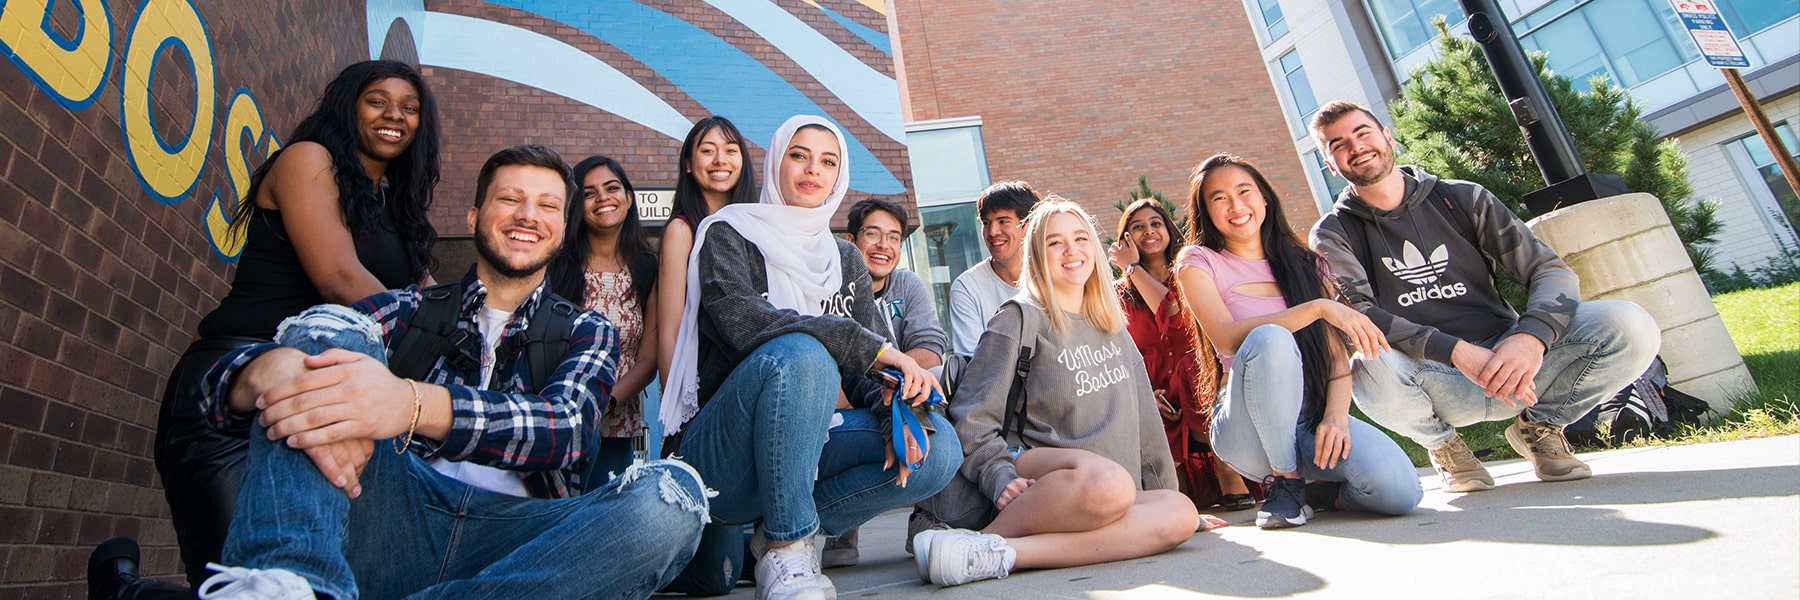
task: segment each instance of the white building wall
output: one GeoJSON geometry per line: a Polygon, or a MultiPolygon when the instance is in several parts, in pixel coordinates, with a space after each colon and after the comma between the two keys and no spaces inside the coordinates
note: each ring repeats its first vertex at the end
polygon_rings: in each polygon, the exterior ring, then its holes
{"type": "MultiPolygon", "coordinates": [[[[1719,200],[1718,216],[1725,226],[1716,248],[1715,268],[1725,271],[1735,264],[1748,270],[1766,264],[1769,259],[1780,254],[1783,241],[1793,248],[1800,248],[1800,240],[1796,240],[1792,231],[1763,210],[1772,206],[1765,184],[1741,157],[1732,157],[1732,147],[1740,139],[1756,132],[1746,116],[1739,112],[1724,119],[1686,132],[1677,139],[1688,157],[1690,181],[1698,198],[1715,198],[1719,200]]],[[[1800,132],[1800,91],[1779,98],[1765,99],[1763,107],[1771,122],[1786,122],[1791,129],[1800,132]]]]}

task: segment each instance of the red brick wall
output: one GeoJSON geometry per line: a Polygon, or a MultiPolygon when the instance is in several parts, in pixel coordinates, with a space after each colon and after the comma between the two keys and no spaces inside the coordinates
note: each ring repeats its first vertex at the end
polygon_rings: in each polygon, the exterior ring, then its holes
{"type": "MultiPolygon", "coordinates": [[[[213,251],[203,226],[203,214],[215,189],[232,198],[221,148],[227,102],[238,87],[250,90],[272,129],[286,135],[339,66],[364,57],[363,14],[337,2],[305,1],[268,4],[202,0],[194,3],[211,44],[214,77],[213,104],[211,138],[189,141],[207,148],[207,161],[192,191],[172,204],[157,202],[142,186],[127,154],[120,120],[122,82],[145,65],[125,63],[126,42],[140,2],[105,1],[110,20],[109,70],[97,97],[83,109],[66,108],[16,64],[0,61],[0,597],[81,597],[85,560],[93,545],[117,535],[134,535],[144,544],[145,573],[167,577],[178,572],[178,556],[150,453],[161,386],[200,318],[227,289],[229,268],[213,251]]],[[[166,50],[156,58],[150,105],[156,129],[166,140],[180,140],[196,122],[195,70],[180,52],[166,50]]],[[[100,12],[97,0],[54,2],[53,29],[70,38],[77,27],[76,5],[100,12]]],[[[13,2],[4,10],[23,14],[27,3],[13,2]]],[[[37,23],[42,15],[7,15],[37,23]]]]}
{"type": "Polygon", "coordinates": [[[1055,193],[1079,202],[1109,231],[1117,222],[1113,203],[1126,199],[1140,173],[1148,176],[1151,187],[1183,205],[1189,169],[1214,152],[1227,151],[1244,156],[1262,168],[1277,191],[1292,199],[1284,207],[1293,226],[1305,230],[1318,218],[1298,156],[1294,153],[1276,92],[1263,64],[1241,3],[1234,0],[1204,0],[1199,2],[1047,3],[1014,0],[893,0],[911,121],[979,116],[992,180],[1024,179],[1042,192],[1055,193]]]}

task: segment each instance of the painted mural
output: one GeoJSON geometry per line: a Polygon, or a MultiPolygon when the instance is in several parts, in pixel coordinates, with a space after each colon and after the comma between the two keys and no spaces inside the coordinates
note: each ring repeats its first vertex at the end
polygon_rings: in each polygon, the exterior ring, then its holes
{"type": "MultiPolygon", "coordinates": [[[[410,36],[420,65],[452,68],[486,75],[558,94],[648,127],[679,142],[693,123],[662,97],[609,64],[565,42],[520,27],[456,14],[428,11],[421,0],[369,0],[368,7],[370,57],[380,57],[392,30],[401,25],[410,36]]],[[[622,51],[657,72],[708,111],[731,119],[752,142],[769,139],[780,124],[795,113],[832,114],[769,67],[733,43],[661,10],[627,0],[497,0],[491,3],[527,12],[568,26],[622,51]]],[[[705,0],[707,4],[733,18],[798,65],[861,119],[891,141],[904,145],[903,120],[896,81],[850,53],[790,13],[768,0],[705,0]]],[[[907,187],[847,128],[853,189],[873,194],[902,194],[907,187]]],[[[892,56],[888,36],[812,2],[807,9],[821,11],[865,42],[892,56]]],[[[880,13],[881,2],[867,1],[859,6],[880,13]]]]}
{"type": "MultiPolygon", "coordinates": [[[[370,0],[365,4],[369,56],[376,59],[396,39],[410,41],[418,65],[467,71],[552,93],[647,127],[679,143],[693,121],[670,104],[673,93],[732,120],[753,143],[769,139],[782,121],[798,112],[825,115],[847,132],[853,189],[869,194],[905,194],[896,166],[883,162],[855,132],[884,137],[883,147],[905,146],[897,81],[770,0],[702,0],[705,5],[736,20],[751,36],[720,37],[667,11],[627,0],[498,0],[491,3],[563,24],[629,55],[678,89],[660,94],[602,60],[564,41],[511,24],[428,9],[424,0],[370,0]],[[766,43],[824,87],[843,109],[834,114],[744,47],[766,43]],[[854,117],[862,127],[846,127],[842,119],[854,117]]],[[[243,246],[229,227],[232,210],[247,192],[251,167],[281,146],[277,134],[266,125],[254,91],[217,78],[213,45],[202,10],[191,0],[142,0],[131,14],[115,14],[103,0],[6,0],[0,3],[0,52],[45,94],[72,112],[89,111],[105,85],[118,85],[121,146],[144,193],[160,203],[173,206],[199,195],[208,203],[201,226],[217,258],[233,263],[243,246]],[[183,135],[170,136],[156,128],[156,57],[167,52],[184,59],[194,75],[193,124],[183,135]],[[229,189],[197,190],[211,156],[222,156],[229,189]],[[72,34],[52,28],[51,17],[60,2],[73,7],[79,24],[72,34]],[[115,37],[115,19],[129,19],[123,38],[115,37]]],[[[885,8],[876,0],[838,3],[840,12],[808,0],[800,9],[821,13],[892,64],[888,35],[843,14],[843,10],[867,11],[861,21],[881,21],[885,8]]],[[[903,154],[882,153],[891,163],[903,154]]]]}

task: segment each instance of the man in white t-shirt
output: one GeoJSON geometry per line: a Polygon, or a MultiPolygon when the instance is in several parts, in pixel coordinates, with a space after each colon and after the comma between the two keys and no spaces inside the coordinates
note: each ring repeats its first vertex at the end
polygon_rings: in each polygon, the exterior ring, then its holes
{"type": "Polygon", "coordinates": [[[955,279],[949,291],[951,330],[954,354],[965,359],[971,357],[989,320],[1006,300],[1018,293],[1017,284],[1023,270],[1023,246],[1025,242],[1025,218],[1039,199],[1037,192],[1024,181],[1005,181],[988,186],[977,200],[977,208],[982,227],[982,237],[991,257],[974,265],[955,279]]]}

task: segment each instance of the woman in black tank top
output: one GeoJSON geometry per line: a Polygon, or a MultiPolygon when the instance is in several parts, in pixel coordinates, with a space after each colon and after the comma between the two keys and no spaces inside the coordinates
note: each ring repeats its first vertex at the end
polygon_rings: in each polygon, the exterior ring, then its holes
{"type": "Polygon", "coordinates": [[[233,348],[271,339],[279,322],[315,304],[347,304],[380,292],[417,283],[430,285],[431,248],[437,236],[427,217],[438,175],[439,124],[432,95],[415,68],[395,61],[368,61],[347,66],[325,89],[315,110],[296,128],[287,145],[259,168],[232,225],[246,240],[229,294],[199,323],[199,336],[178,362],[165,387],[154,451],[190,583],[197,585],[206,578],[205,564],[219,560],[240,484],[246,432],[218,433],[205,423],[199,411],[199,379],[218,358],[233,348]]]}

